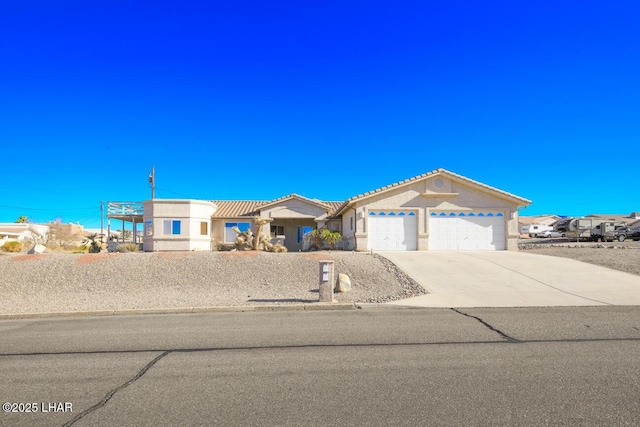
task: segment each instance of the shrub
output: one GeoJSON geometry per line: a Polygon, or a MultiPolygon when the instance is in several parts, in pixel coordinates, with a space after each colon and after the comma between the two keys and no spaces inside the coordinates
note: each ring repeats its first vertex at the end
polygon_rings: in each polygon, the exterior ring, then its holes
{"type": "Polygon", "coordinates": [[[2,248],[4,251],[9,252],[21,252],[23,248],[23,244],[21,242],[15,241],[8,241],[10,242],[6,242],[2,248]]]}
{"type": "Polygon", "coordinates": [[[312,242],[316,249],[320,250],[324,248],[325,244],[328,244],[331,249],[334,249],[336,243],[342,240],[342,237],[340,233],[336,231],[330,231],[325,227],[321,227],[323,228],[315,229],[308,233],[307,238],[308,241],[312,242]]]}
{"type": "Polygon", "coordinates": [[[134,243],[125,243],[118,245],[116,251],[119,252],[139,252],[140,250],[139,245],[134,243]]]}
{"type": "Polygon", "coordinates": [[[278,253],[283,253],[288,251],[286,247],[283,245],[279,243],[276,244],[271,247],[271,252],[278,253]]]}
{"type": "Polygon", "coordinates": [[[231,251],[235,249],[235,244],[227,244],[220,242],[218,243],[217,243],[216,247],[218,251],[231,251]]]}

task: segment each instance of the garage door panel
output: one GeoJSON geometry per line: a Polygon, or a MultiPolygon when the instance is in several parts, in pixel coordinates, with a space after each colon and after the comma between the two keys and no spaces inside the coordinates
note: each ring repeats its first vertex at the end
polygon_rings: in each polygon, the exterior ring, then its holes
{"type": "Polygon", "coordinates": [[[368,217],[368,249],[377,250],[417,250],[417,224],[416,215],[406,211],[371,211],[368,217]]]}
{"type": "Polygon", "coordinates": [[[485,214],[481,216],[477,213],[458,213],[454,216],[449,212],[438,213],[434,212],[429,216],[429,250],[504,250],[506,246],[504,217],[498,212],[491,215],[485,214]]]}

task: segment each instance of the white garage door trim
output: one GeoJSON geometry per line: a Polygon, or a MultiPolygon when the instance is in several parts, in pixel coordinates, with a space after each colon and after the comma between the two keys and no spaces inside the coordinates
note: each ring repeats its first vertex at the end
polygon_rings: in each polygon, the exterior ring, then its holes
{"type": "Polygon", "coordinates": [[[368,212],[368,250],[395,250],[402,251],[417,250],[417,217],[416,213],[412,211],[390,210],[377,210],[368,212]]]}
{"type": "Polygon", "coordinates": [[[429,250],[457,250],[461,251],[468,250],[506,250],[505,224],[504,216],[501,212],[493,211],[476,211],[470,212],[434,211],[429,214],[429,250]]]}

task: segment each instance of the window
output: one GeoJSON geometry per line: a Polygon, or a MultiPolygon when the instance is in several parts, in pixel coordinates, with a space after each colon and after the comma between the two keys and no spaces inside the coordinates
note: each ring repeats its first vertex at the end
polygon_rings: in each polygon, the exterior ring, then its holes
{"type": "Polygon", "coordinates": [[[204,236],[208,235],[208,223],[206,222],[201,222],[200,225],[200,234],[204,236]]]}
{"type": "Polygon", "coordinates": [[[238,227],[241,233],[250,229],[250,222],[226,222],[225,225],[225,233],[224,237],[225,243],[232,243],[236,241],[237,234],[233,231],[233,227],[238,227]]]}
{"type": "Polygon", "coordinates": [[[179,235],[181,231],[181,221],[179,220],[164,220],[163,223],[163,234],[166,235],[179,235]]]}
{"type": "Polygon", "coordinates": [[[147,236],[152,236],[153,234],[153,222],[151,221],[146,221],[144,224],[144,234],[147,236]]]}
{"type": "Polygon", "coordinates": [[[303,226],[301,227],[297,227],[297,243],[301,243],[305,236],[313,230],[313,226],[303,226]]]}
{"type": "Polygon", "coordinates": [[[354,217],[352,215],[350,218],[350,230],[353,230],[354,217]]]}
{"type": "Polygon", "coordinates": [[[271,233],[271,237],[274,237],[279,235],[283,235],[285,234],[284,230],[284,226],[280,225],[271,225],[270,232],[271,233]]]}

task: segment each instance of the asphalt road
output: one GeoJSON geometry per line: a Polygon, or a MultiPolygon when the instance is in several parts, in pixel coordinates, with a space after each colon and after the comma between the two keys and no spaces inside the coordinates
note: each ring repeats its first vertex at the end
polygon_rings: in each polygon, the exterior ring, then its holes
{"type": "Polygon", "coordinates": [[[16,411],[36,410],[38,412],[0,412],[0,426],[68,425],[85,426],[120,425],[382,425],[637,425],[640,418],[640,310],[633,307],[604,307],[457,309],[366,308],[352,311],[297,311],[13,320],[0,322],[0,401],[14,404],[16,411]]]}

